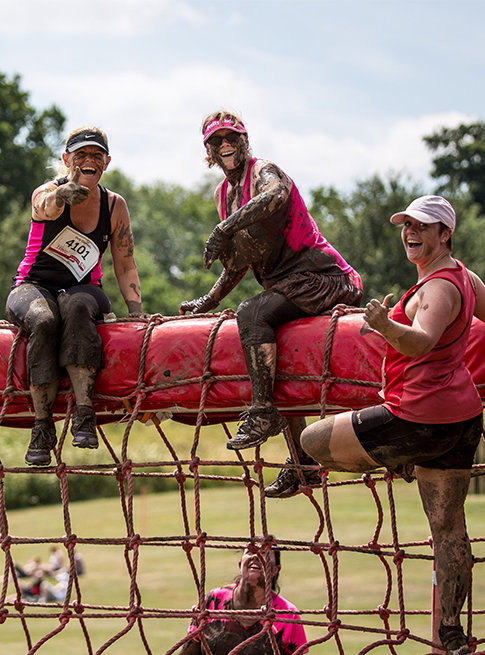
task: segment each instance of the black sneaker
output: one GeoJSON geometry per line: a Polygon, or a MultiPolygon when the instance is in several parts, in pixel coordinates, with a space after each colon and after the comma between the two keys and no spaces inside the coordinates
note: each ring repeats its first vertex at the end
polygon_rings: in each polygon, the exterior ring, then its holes
{"type": "Polygon", "coordinates": [[[445,626],[441,623],[439,630],[439,634],[442,644],[446,649],[447,655],[466,655],[472,652],[469,647],[462,626],[445,626]]]}
{"type": "MultiPolygon", "coordinates": [[[[296,495],[300,490],[301,481],[297,470],[293,468],[285,468],[281,469],[273,483],[265,487],[265,495],[270,498],[287,498],[296,495]]],[[[306,485],[311,486],[321,486],[321,479],[317,471],[302,470],[302,474],[306,485]]],[[[294,464],[292,458],[287,458],[285,464],[294,464]]],[[[316,461],[311,463],[317,464],[316,461]]]]}
{"type": "Polygon", "coordinates": [[[71,431],[74,436],[72,443],[73,446],[81,448],[89,448],[94,449],[98,448],[98,439],[96,429],[96,416],[94,410],[91,406],[83,405],[76,406],[72,419],[71,431]]]}
{"type": "Polygon", "coordinates": [[[287,428],[287,421],[283,418],[275,406],[263,407],[253,407],[241,416],[243,421],[240,425],[236,434],[233,438],[226,443],[227,449],[239,450],[259,445],[263,443],[271,436],[275,436],[287,428]]]}
{"type": "Polygon", "coordinates": [[[54,449],[57,442],[56,430],[52,417],[45,419],[35,419],[31,435],[31,440],[25,455],[25,461],[28,465],[37,466],[48,466],[51,461],[51,456],[50,451],[54,449]]]}

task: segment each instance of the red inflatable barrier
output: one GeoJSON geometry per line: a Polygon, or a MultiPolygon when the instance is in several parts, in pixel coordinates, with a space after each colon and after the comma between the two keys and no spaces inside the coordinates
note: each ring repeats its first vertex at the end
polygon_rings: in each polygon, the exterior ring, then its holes
{"type": "MultiPolygon", "coordinates": [[[[233,420],[250,405],[251,391],[234,315],[230,312],[198,316],[163,317],[155,314],[150,321],[128,321],[100,324],[97,328],[104,342],[105,367],[97,376],[94,402],[99,424],[120,420],[136,404],[140,413],[154,412],[184,422],[195,423],[200,410],[205,423],[233,420]]],[[[274,393],[275,404],[286,415],[319,415],[323,403],[328,412],[360,408],[378,403],[384,347],[384,339],[375,332],[360,335],[363,323],[363,311],[345,307],[328,315],[298,320],[284,325],[277,332],[278,350],[277,377],[274,393]]],[[[33,416],[26,375],[26,338],[21,338],[12,358],[11,351],[17,330],[5,322],[0,326],[0,384],[2,391],[2,425],[30,428],[33,416]],[[12,371],[8,375],[9,359],[12,371]]],[[[467,364],[481,395],[485,399],[485,324],[474,320],[467,355],[467,364]]],[[[55,418],[65,417],[71,390],[67,377],[62,381],[54,409],[55,418]]]]}

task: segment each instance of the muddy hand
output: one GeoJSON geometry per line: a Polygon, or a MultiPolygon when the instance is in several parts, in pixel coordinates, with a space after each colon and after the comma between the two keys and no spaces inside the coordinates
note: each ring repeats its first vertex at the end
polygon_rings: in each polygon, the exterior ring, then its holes
{"type": "Polygon", "coordinates": [[[179,315],[185,315],[186,313],[195,314],[208,312],[216,307],[218,303],[214,300],[210,294],[207,294],[199,298],[189,301],[184,301],[180,304],[179,311],[179,315]]]}
{"type": "Polygon", "coordinates": [[[59,186],[56,191],[56,203],[59,207],[66,203],[72,206],[79,204],[87,198],[90,192],[89,188],[86,187],[79,184],[79,179],[81,172],[79,167],[76,167],[73,178],[68,182],[59,186]]]}
{"type": "Polygon", "coordinates": [[[371,328],[380,332],[387,324],[388,320],[389,304],[394,294],[391,293],[386,295],[382,303],[378,299],[373,299],[367,303],[364,313],[364,319],[371,328]]]}
{"type": "Polygon", "coordinates": [[[225,249],[229,238],[222,228],[220,224],[214,228],[205,245],[204,256],[204,268],[210,269],[213,263],[218,259],[220,255],[225,249]]]}

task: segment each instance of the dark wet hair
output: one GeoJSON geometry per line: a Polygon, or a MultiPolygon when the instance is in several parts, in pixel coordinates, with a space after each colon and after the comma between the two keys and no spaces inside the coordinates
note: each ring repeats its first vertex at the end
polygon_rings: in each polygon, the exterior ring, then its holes
{"type": "MultiPolygon", "coordinates": [[[[279,593],[280,589],[277,583],[280,571],[280,568],[276,571],[276,572],[272,579],[272,590],[276,592],[277,593],[279,593]]],[[[281,551],[278,549],[272,549],[272,552],[274,552],[275,560],[275,566],[279,567],[281,567],[281,551]]]]}
{"type": "MultiPolygon", "coordinates": [[[[452,252],[453,249],[452,244],[452,234],[450,234],[449,238],[446,243],[447,248],[452,252]]],[[[439,224],[439,233],[442,234],[444,230],[448,229],[450,228],[443,223],[441,221],[439,224]]]]}

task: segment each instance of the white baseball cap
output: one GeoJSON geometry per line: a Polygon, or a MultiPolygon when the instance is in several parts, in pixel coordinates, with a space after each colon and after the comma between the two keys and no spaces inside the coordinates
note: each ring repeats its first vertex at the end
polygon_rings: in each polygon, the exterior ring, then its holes
{"type": "Polygon", "coordinates": [[[396,225],[402,224],[408,216],[423,223],[436,223],[441,222],[453,232],[456,224],[456,216],[453,208],[449,202],[441,196],[431,195],[426,195],[417,198],[411,202],[407,208],[402,212],[396,213],[391,216],[390,222],[396,225]]]}

